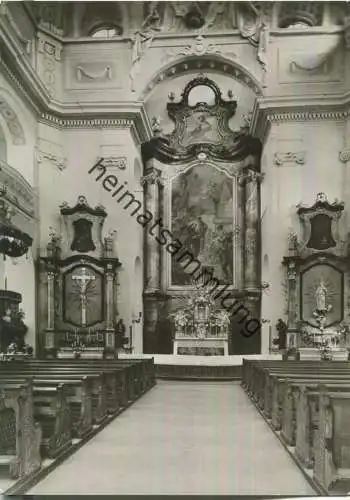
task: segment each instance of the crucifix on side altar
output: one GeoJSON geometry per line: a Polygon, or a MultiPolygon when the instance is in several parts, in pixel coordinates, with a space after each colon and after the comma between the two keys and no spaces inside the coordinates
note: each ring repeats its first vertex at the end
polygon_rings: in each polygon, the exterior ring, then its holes
{"type": "Polygon", "coordinates": [[[87,287],[90,282],[95,280],[97,278],[91,274],[87,274],[87,269],[82,266],[80,275],[72,275],[72,279],[77,282],[80,289],[81,311],[81,322],[83,327],[86,326],[87,321],[86,318],[86,297],[87,287]]]}

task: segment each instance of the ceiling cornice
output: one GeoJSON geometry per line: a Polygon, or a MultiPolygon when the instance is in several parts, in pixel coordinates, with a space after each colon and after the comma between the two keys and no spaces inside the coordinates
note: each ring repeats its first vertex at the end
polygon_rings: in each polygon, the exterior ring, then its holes
{"type": "MultiPolygon", "coordinates": [[[[32,110],[38,121],[45,122],[60,129],[77,127],[90,128],[132,128],[137,139],[141,142],[149,140],[153,136],[149,121],[142,102],[121,102],[63,103],[52,98],[30,63],[24,49],[23,45],[14,37],[6,15],[0,15],[0,70],[12,86],[32,110]]],[[[271,123],[276,122],[320,120],[339,120],[346,119],[350,113],[350,92],[343,94],[336,94],[324,96],[306,95],[302,97],[256,97],[251,124],[251,134],[264,140],[268,132],[271,123]]]]}
{"type": "Polygon", "coordinates": [[[320,121],[327,120],[333,121],[346,120],[350,115],[350,91],[342,94],[329,94],[325,96],[306,95],[300,96],[266,97],[256,97],[252,115],[250,133],[265,142],[271,123],[320,121]]]}
{"type": "Polygon", "coordinates": [[[64,103],[53,99],[31,65],[23,49],[15,39],[7,34],[4,20],[0,15],[0,40],[3,42],[0,47],[0,70],[4,76],[31,109],[38,121],[47,123],[58,128],[71,128],[75,127],[90,128],[132,128],[137,141],[142,142],[150,140],[153,135],[148,117],[142,102],[123,101],[74,103],[64,103]]]}

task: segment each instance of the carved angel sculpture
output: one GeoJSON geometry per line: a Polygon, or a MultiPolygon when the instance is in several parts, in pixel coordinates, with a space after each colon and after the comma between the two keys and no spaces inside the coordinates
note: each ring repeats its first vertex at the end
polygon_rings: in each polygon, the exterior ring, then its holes
{"type": "Polygon", "coordinates": [[[203,27],[207,29],[214,25],[218,16],[224,13],[226,6],[226,2],[223,2],[217,1],[215,2],[211,2],[207,13],[205,17],[205,23],[203,27]]]}
{"type": "Polygon", "coordinates": [[[247,6],[245,2],[239,5],[238,25],[239,30],[242,37],[247,39],[258,48],[257,55],[258,61],[265,67],[267,63],[267,53],[269,32],[268,27],[268,20],[265,14],[263,5],[258,6],[257,2],[247,2],[247,6]]]}
{"type": "Polygon", "coordinates": [[[141,27],[141,30],[136,32],[134,37],[132,57],[132,67],[130,73],[130,78],[133,85],[136,74],[136,69],[139,62],[145,53],[151,46],[155,34],[161,30],[161,19],[158,8],[160,2],[149,2],[148,11],[141,27]]]}

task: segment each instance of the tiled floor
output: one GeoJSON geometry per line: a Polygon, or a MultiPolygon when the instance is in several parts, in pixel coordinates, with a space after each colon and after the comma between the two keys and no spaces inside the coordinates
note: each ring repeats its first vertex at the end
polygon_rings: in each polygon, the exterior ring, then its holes
{"type": "Polygon", "coordinates": [[[313,495],[313,491],[297,467],[237,383],[227,382],[193,382],[159,381],[156,387],[143,397],[30,491],[27,494],[250,494],[313,495]]]}

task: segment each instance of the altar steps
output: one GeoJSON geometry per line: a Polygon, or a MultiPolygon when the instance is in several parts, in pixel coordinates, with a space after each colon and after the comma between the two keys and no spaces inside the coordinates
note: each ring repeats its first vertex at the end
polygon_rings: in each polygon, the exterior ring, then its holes
{"type": "Polygon", "coordinates": [[[216,366],[194,365],[187,365],[175,364],[171,365],[167,364],[156,365],[156,377],[160,379],[177,380],[198,380],[202,381],[207,380],[215,380],[219,381],[232,380],[239,380],[241,377],[241,366],[239,365],[216,366]]]}
{"type": "Polygon", "coordinates": [[[206,380],[211,381],[226,381],[239,380],[241,377],[241,371],[243,358],[249,359],[282,360],[282,355],[278,353],[270,354],[242,355],[215,356],[167,355],[165,354],[128,354],[119,352],[118,358],[125,360],[132,358],[137,359],[154,358],[155,371],[157,379],[177,380],[202,381],[206,380]]]}

